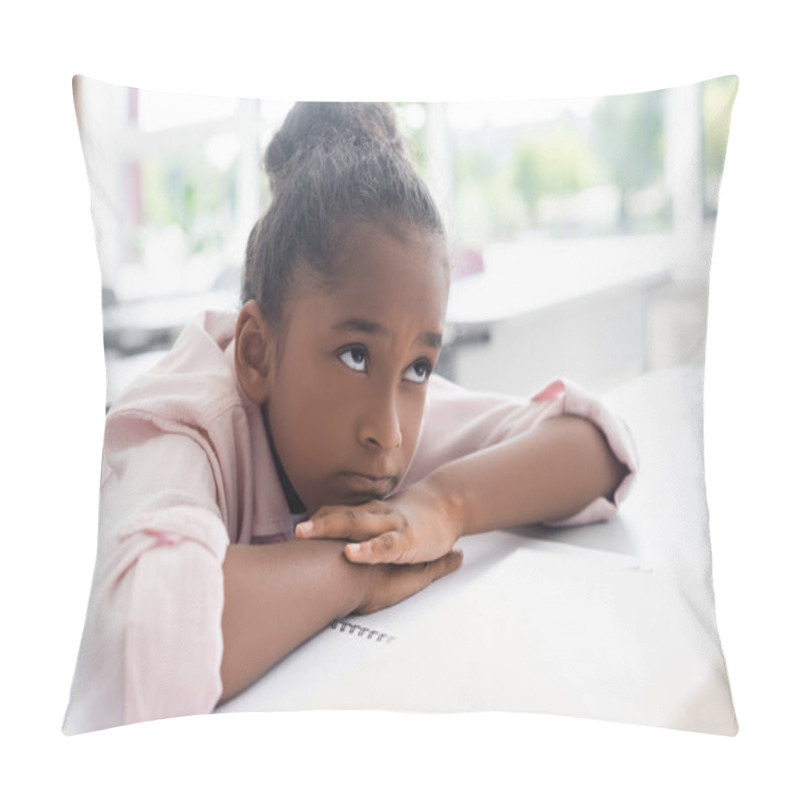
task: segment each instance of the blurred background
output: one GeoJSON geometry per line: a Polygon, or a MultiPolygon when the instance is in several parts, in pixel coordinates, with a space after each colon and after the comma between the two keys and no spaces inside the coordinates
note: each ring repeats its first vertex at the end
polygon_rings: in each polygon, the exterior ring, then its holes
{"type": "MultiPolygon", "coordinates": [[[[703,364],[710,260],[736,77],[722,77],[705,83],[647,93],[565,101],[470,103],[396,103],[398,117],[420,171],[435,194],[447,222],[454,269],[445,348],[437,371],[468,387],[526,395],[555,375],[564,375],[600,393],[647,371],[682,364],[703,364]]],[[[261,164],[263,150],[292,103],[168,94],[75,78],[74,94],[88,176],[101,272],[108,403],[141,371],[159,359],[194,315],[208,308],[236,309],[247,233],[269,202],[269,186],[261,164]]]]}

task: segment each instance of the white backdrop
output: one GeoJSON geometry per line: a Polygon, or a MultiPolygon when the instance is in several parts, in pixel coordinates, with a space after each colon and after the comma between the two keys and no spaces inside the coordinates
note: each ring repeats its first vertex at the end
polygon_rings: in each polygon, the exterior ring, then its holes
{"type": "Polygon", "coordinates": [[[1,43],[3,256],[2,324],[5,510],[2,594],[4,726],[7,733],[0,784],[17,787],[14,796],[166,796],[177,791],[194,796],[312,796],[316,793],[431,797],[440,795],[658,797],[790,796],[797,790],[797,690],[798,526],[794,506],[798,437],[792,360],[800,334],[796,310],[797,266],[796,42],[783,2],[767,0],[744,12],[721,0],[677,0],[659,7],[627,0],[539,5],[500,0],[478,6],[408,2],[393,7],[351,0],[287,7],[232,0],[218,6],[146,0],[126,5],[79,0],[67,4],[39,3],[6,13],[1,43]],[[443,716],[319,713],[173,720],[68,739],[60,734],[93,566],[104,394],[99,275],[69,81],[75,72],[119,83],[172,91],[311,99],[486,100],[640,91],[737,73],[741,81],[733,116],[712,267],[707,364],[706,460],[718,619],[741,730],[735,739],[568,719],[522,715],[443,716]]]}

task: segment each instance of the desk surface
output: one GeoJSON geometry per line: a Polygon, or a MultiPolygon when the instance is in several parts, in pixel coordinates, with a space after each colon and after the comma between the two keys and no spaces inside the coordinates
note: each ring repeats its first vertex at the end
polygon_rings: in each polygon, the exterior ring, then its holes
{"type": "Polygon", "coordinates": [[[702,370],[679,368],[644,375],[603,398],[628,421],[642,461],[639,478],[618,516],[609,522],[567,529],[528,528],[476,535],[461,540],[465,558],[461,569],[398,605],[370,615],[350,618],[352,636],[330,628],[300,647],[250,688],[220,708],[219,712],[313,708],[379,708],[413,710],[524,710],[549,712],[725,733],[735,732],[736,725],[714,616],[702,451],[702,370]],[[641,697],[632,688],[636,680],[626,674],[622,694],[602,690],[603,702],[575,691],[574,687],[619,680],[619,664],[608,658],[608,676],[597,663],[589,673],[578,673],[576,665],[586,660],[580,638],[567,645],[555,619],[560,615],[587,640],[593,632],[580,629],[580,619],[594,619],[595,628],[608,624],[627,660],[641,658],[641,645],[607,619],[614,609],[628,628],[656,626],[655,634],[644,633],[655,658],[645,662],[641,697]],[[554,650],[518,651],[519,635],[511,642],[499,639],[498,622],[484,618],[499,596],[504,603],[498,618],[557,644],[554,650]],[[519,676],[500,686],[494,678],[500,664],[526,662],[526,674],[540,678],[537,691],[519,676]],[[563,592],[572,579],[619,594],[618,600],[590,598],[584,590],[563,592]],[[465,615],[471,616],[471,631],[441,650],[441,643],[465,615]],[[508,658],[489,667],[487,652],[507,648],[508,658]],[[664,658],[674,651],[687,654],[662,675],[664,658]],[[389,646],[368,637],[371,630],[394,637],[389,646]],[[475,649],[453,660],[465,637],[475,649]],[[557,652],[563,660],[557,671],[546,652],[557,652]],[[532,618],[530,606],[547,606],[548,612],[532,618]],[[532,576],[530,584],[515,581],[522,569],[532,576]],[[470,663],[471,674],[457,678],[461,663],[470,663]],[[649,679],[662,687],[652,695],[645,682],[649,679]],[[654,580],[661,587],[656,595],[650,587],[654,580]],[[476,631],[475,619],[484,620],[476,631]]]}

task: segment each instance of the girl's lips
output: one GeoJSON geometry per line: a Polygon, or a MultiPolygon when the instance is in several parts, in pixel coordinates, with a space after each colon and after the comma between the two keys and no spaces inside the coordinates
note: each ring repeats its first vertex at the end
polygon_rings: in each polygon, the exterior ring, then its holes
{"type": "Polygon", "coordinates": [[[364,495],[373,496],[377,498],[385,496],[393,489],[397,482],[393,476],[372,476],[360,473],[346,472],[343,476],[345,484],[348,490],[357,495],[364,495]]]}

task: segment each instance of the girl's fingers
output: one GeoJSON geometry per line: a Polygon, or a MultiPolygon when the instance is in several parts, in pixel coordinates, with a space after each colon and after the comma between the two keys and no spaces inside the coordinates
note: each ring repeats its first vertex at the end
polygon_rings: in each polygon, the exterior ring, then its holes
{"type": "Polygon", "coordinates": [[[460,567],[463,561],[463,551],[451,551],[445,555],[431,562],[407,565],[400,567],[404,579],[408,581],[406,591],[409,595],[422,590],[435,581],[453,572],[460,567]]]}
{"type": "Polygon", "coordinates": [[[416,560],[414,551],[410,548],[407,537],[396,530],[389,530],[365,541],[348,544],[345,548],[345,554],[350,562],[368,564],[379,564],[384,563],[389,564],[408,563],[416,560]]]}
{"type": "Polygon", "coordinates": [[[463,551],[459,550],[452,550],[444,556],[431,563],[431,572],[432,574],[431,581],[436,580],[454,571],[460,567],[463,561],[463,551]]]}
{"type": "Polygon", "coordinates": [[[413,564],[376,566],[375,569],[381,570],[375,583],[372,596],[358,611],[362,613],[370,613],[395,604],[426,588],[432,582],[458,569],[463,562],[463,553],[459,551],[452,551],[432,562],[413,564]]]}
{"type": "Polygon", "coordinates": [[[362,541],[386,532],[397,525],[396,516],[389,510],[378,510],[364,506],[343,506],[339,507],[325,507],[312,518],[295,526],[295,536],[300,539],[321,538],[346,539],[362,541]]]}

